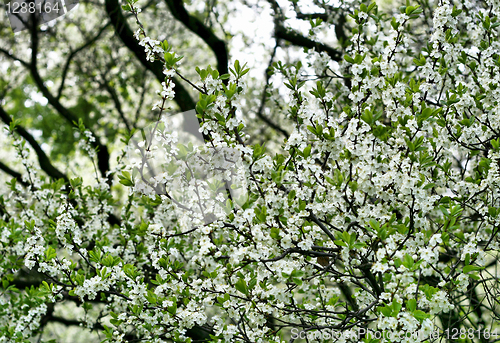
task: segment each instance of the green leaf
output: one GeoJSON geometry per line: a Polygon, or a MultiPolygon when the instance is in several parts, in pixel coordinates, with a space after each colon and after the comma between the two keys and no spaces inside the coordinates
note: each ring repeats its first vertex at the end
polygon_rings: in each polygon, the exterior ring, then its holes
{"type": "Polygon", "coordinates": [[[346,231],[345,230],[342,234],[342,240],[347,243],[351,242],[350,241],[351,235],[346,231]]]}
{"type": "Polygon", "coordinates": [[[118,175],[119,181],[122,184],[128,187],[134,185],[132,178],[129,172],[127,171],[122,171],[122,175],[118,175]]]}
{"type": "Polygon", "coordinates": [[[56,257],[57,255],[55,249],[50,246],[49,246],[46,251],[45,254],[46,260],[48,261],[56,257]]]}
{"type": "Polygon", "coordinates": [[[463,267],[463,273],[466,274],[472,271],[481,270],[485,267],[481,267],[472,265],[468,265],[463,267]]]}
{"type": "Polygon", "coordinates": [[[187,156],[188,152],[186,146],[181,143],[180,143],[176,145],[178,149],[177,158],[178,158],[182,160],[187,156]]]}
{"type": "Polygon", "coordinates": [[[354,248],[359,249],[367,246],[368,245],[364,242],[356,242],[353,246],[354,248]]]}
{"type": "Polygon", "coordinates": [[[355,62],[355,61],[352,57],[348,55],[344,55],[345,62],[346,60],[349,63],[354,64],[355,62]]]}
{"type": "Polygon", "coordinates": [[[414,260],[413,259],[409,254],[405,254],[403,261],[403,265],[408,269],[409,269],[410,271],[414,264],[414,260]]]}
{"type": "Polygon", "coordinates": [[[409,299],[407,302],[407,307],[406,305],[407,309],[411,312],[414,312],[416,309],[417,304],[416,299],[409,299]]]}
{"type": "Polygon", "coordinates": [[[153,305],[157,303],[158,297],[153,291],[149,290],[148,291],[146,297],[147,300],[153,305]]]}
{"type": "Polygon", "coordinates": [[[243,278],[241,278],[236,282],[235,287],[236,289],[242,293],[246,295],[248,294],[248,288],[246,282],[243,278]]]}
{"type": "Polygon", "coordinates": [[[466,266],[470,264],[470,253],[467,253],[465,259],[465,260],[464,262],[466,266]]]}
{"type": "Polygon", "coordinates": [[[377,308],[384,316],[389,317],[391,316],[392,310],[389,306],[385,306],[383,307],[379,307],[377,308]]]}
{"type": "Polygon", "coordinates": [[[352,246],[355,244],[356,240],[357,236],[356,238],[356,233],[353,233],[350,235],[349,246],[353,247],[352,246]]]}
{"type": "Polygon", "coordinates": [[[171,306],[167,307],[167,311],[172,315],[175,315],[177,311],[177,302],[176,298],[172,298],[169,300],[171,300],[173,304],[171,306]]]}
{"type": "Polygon", "coordinates": [[[123,272],[130,278],[135,280],[135,279],[137,275],[136,267],[132,265],[128,264],[127,264],[123,266],[123,272]]]}
{"type": "Polygon", "coordinates": [[[347,244],[341,240],[335,240],[334,243],[339,246],[347,247],[347,244]]]}
{"type": "Polygon", "coordinates": [[[497,217],[498,213],[498,209],[495,207],[489,206],[488,211],[489,215],[494,218],[497,217]]]}
{"type": "Polygon", "coordinates": [[[309,157],[311,152],[311,147],[312,149],[311,145],[309,145],[304,149],[303,153],[303,157],[306,158],[308,158],[309,157]]]}
{"type": "Polygon", "coordinates": [[[391,23],[391,27],[392,25],[393,29],[397,31],[400,25],[399,21],[398,23],[396,19],[396,18],[393,17],[391,23]]]}
{"type": "Polygon", "coordinates": [[[394,317],[398,316],[397,315],[400,311],[402,307],[402,304],[401,304],[397,301],[394,299],[392,302],[392,316],[394,317]]]}
{"type": "Polygon", "coordinates": [[[273,239],[279,239],[280,237],[279,229],[274,227],[270,229],[272,230],[271,231],[270,234],[273,239]]]}
{"type": "Polygon", "coordinates": [[[305,273],[303,271],[299,270],[295,270],[291,273],[291,277],[298,277],[298,278],[302,277],[305,273]]]}
{"type": "Polygon", "coordinates": [[[380,225],[377,220],[373,219],[370,219],[369,221],[369,225],[376,231],[378,232],[380,228],[380,225]]]}
{"type": "Polygon", "coordinates": [[[117,327],[120,326],[123,321],[121,320],[115,319],[111,318],[113,319],[110,319],[110,323],[117,327]]]}
{"type": "Polygon", "coordinates": [[[430,183],[423,187],[424,190],[434,188],[435,186],[435,184],[434,183],[430,183]]]}
{"type": "Polygon", "coordinates": [[[421,322],[426,319],[430,318],[431,316],[431,315],[424,312],[420,310],[417,310],[413,312],[413,316],[418,320],[421,322]]]}

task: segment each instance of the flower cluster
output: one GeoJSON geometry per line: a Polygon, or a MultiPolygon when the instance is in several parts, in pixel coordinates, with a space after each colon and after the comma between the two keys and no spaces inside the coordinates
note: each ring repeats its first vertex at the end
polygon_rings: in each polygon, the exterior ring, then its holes
{"type": "MultiPolygon", "coordinates": [[[[244,115],[245,76],[250,70],[235,60],[226,75],[210,67],[196,69],[199,79],[188,84],[199,94],[195,109],[173,117],[164,114],[175,94],[173,80],[180,58],[164,43],[147,37],[132,1],[128,5],[141,27],[135,34],[150,61],[162,61],[166,78],[153,109],[159,111],[158,120],[129,139],[118,177],[111,185],[98,178],[93,186],[84,186],[81,178],[51,182],[38,179],[21,139],[14,141],[28,174],[23,180],[31,184],[24,195],[13,180],[5,197],[0,195],[1,253],[0,332],[4,341],[30,340],[44,321],[51,319],[54,303],[80,302],[86,313],[81,325],[102,331],[105,342],[144,340],[154,342],[205,340],[211,342],[282,342],[294,330],[310,331],[327,329],[348,342],[359,341],[355,330],[390,331],[389,340],[412,343],[428,337],[438,324],[443,331],[450,322],[461,328],[498,325],[495,318],[500,216],[500,86],[499,4],[493,1],[449,1],[402,6],[390,21],[373,3],[353,3],[351,35],[342,61],[332,61],[329,53],[311,53],[311,65],[274,63],[272,73],[284,83],[273,99],[279,106],[287,135],[275,149],[251,141],[244,115]],[[15,285],[24,283],[27,277],[36,281],[21,291],[15,285]],[[413,32],[411,25],[420,25],[429,30],[413,32]],[[468,25],[475,27],[471,37],[465,29],[468,25]],[[122,199],[115,192],[128,188],[122,199]],[[93,306],[100,315],[91,316],[93,306]]],[[[82,146],[94,159],[93,134],[80,124],[82,146]]]]}

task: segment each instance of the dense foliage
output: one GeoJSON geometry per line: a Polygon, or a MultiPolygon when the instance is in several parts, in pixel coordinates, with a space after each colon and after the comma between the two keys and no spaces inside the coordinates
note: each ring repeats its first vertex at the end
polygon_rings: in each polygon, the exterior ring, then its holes
{"type": "Polygon", "coordinates": [[[165,1],[171,14],[204,41],[216,57],[218,67],[199,66],[187,74],[177,48],[152,25],[145,25],[149,3],[142,13],[134,0],[122,5],[108,0],[105,5],[110,22],[115,27],[121,43],[113,40],[101,61],[102,69],[92,72],[84,64],[58,75],[49,65],[42,75],[37,68],[38,53],[45,57],[40,41],[46,32],[32,24],[28,34],[31,48],[0,49],[7,61],[29,71],[25,88],[37,87],[50,106],[40,106],[54,122],[67,121],[56,130],[20,104],[30,91],[6,82],[16,71],[4,71],[0,117],[5,124],[6,140],[16,154],[20,173],[0,161],[0,169],[11,176],[0,198],[0,277],[0,342],[27,342],[38,337],[43,341],[53,338],[52,325],[78,326],[95,341],[122,342],[280,342],[287,340],[366,342],[491,341],[498,327],[498,261],[500,217],[500,96],[499,3],[495,1],[423,1],[403,4],[397,11],[388,13],[372,2],[348,2],[340,4],[313,3],[322,12],[303,14],[300,1],[290,3],[297,19],[311,19],[308,35],[289,30],[283,3],[268,1],[274,13],[276,43],[261,93],[243,61],[229,61],[225,43],[201,20],[187,12],[182,2],[165,1]],[[141,81],[140,65],[161,82],[156,93],[107,81],[107,73],[114,73],[116,79],[141,81]],[[302,56],[283,61],[274,55],[284,40],[306,49],[302,56]],[[335,48],[321,41],[335,23],[335,48]],[[61,171],[64,154],[83,161],[61,171]],[[66,76],[80,88],[81,96],[63,88],[66,76]],[[117,50],[122,43],[136,55],[129,69],[125,63],[134,56],[117,50]],[[196,119],[200,126],[187,131],[181,122],[196,119]],[[176,121],[172,113],[180,107],[185,116],[176,121]],[[70,312],[77,305],[84,315],[74,317],[70,312]],[[58,88],[42,79],[54,79],[62,85],[58,88]],[[54,144],[50,152],[36,141],[54,144]],[[268,143],[255,142],[261,134],[268,143]]]}

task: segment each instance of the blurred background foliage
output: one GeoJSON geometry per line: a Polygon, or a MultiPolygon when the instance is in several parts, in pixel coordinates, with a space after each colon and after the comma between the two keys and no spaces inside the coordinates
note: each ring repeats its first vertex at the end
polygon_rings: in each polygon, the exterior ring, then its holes
{"type": "MultiPolygon", "coordinates": [[[[97,136],[99,143],[108,148],[111,153],[117,151],[115,144],[133,128],[142,128],[155,119],[156,113],[150,110],[156,98],[156,90],[160,88],[158,80],[161,76],[152,64],[143,61],[144,55],[135,42],[130,43],[130,34],[138,28],[134,18],[120,9],[116,0],[102,1],[83,1],[69,13],[51,22],[37,26],[35,32],[27,30],[14,34],[5,15],[0,25],[0,106],[30,132],[51,158],[65,173],[71,170],[79,134],[73,122],[80,119],[97,136]],[[37,40],[36,53],[33,57],[33,32],[37,40]],[[66,108],[72,116],[65,115],[58,106],[66,108]],[[48,101],[46,91],[54,98],[48,101]]],[[[198,78],[194,67],[217,66],[217,62],[226,61],[225,65],[218,65],[219,71],[226,71],[236,58],[247,63],[252,70],[248,78],[247,98],[243,101],[242,114],[248,118],[249,130],[257,132],[258,142],[281,141],[279,129],[286,130],[287,123],[276,101],[269,101],[271,93],[265,86],[269,78],[265,73],[271,63],[279,60],[285,63],[307,62],[303,49],[322,46],[342,50],[337,37],[341,31],[344,40],[346,20],[343,10],[348,10],[349,6],[339,2],[307,1],[168,1],[142,1],[141,19],[149,36],[160,41],[166,39],[177,53],[184,56],[180,70],[184,77],[195,82],[198,78]],[[313,37],[309,35],[314,14],[325,21],[313,37]],[[286,36],[285,32],[291,29],[295,34],[286,36]],[[227,50],[221,49],[221,42],[227,50]]],[[[170,104],[173,113],[192,109],[197,99],[191,87],[185,82],[179,82],[176,89],[179,94],[184,86],[184,98],[170,104]]]]}

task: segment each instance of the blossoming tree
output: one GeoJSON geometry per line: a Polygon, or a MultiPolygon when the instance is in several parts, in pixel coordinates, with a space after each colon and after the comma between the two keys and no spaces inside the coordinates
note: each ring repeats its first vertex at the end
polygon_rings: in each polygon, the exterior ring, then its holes
{"type": "MultiPolygon", "coordinates": [[[[182,59],[167,42],[151,37],[142,22],[139,4],[131,0],[121,8],[106,8],[111,13],[130,13],[138,24],[134,44],[139,45],[146,61],[161,68],[162,85],[154,107],[157,121],[135,136],[129,134],[124,141],[128,144],[112,169],[103,162],[104,145],[83,121],[76,122],[81,147],[95,167],[95,185],[86,185],[79,175],[65,176],[44,158],[44,151],[30,140],[34,138],[2,109],[0,115],[25,171],[20,176],[3,164],[1,169],[14,176],[0,198],[1,251],[0,342],[29,342],[32,338],[51,339],[42,333],[50,322],[81,326],[106,342],[280,342],[287,340],[366,342],[456,340],[486,342],[496,335],[498,324],[498,233],[500,221],[500,100],[499,2],[490,1],[407,2],[394,13],[385,13],[373,2],[346,3],[336,7],[317,3],[327,12],[308,14],[300,12],[300,2],[293,2],[298,19],[311,19],[310,37],[302,36],[279,23],[286,19],[278,2],[269,1],[276,15],[276,39],[289,40],[308,49],[309,63],[272,63],[259,115],[276,132],[268,146],[250,142],[258,132],[245,113],[247,67],[236,60],[225,71],[207,66],[197,67],[197,79],[184,77],[182,59]],[[196,146],[182,141],[165,117],[180,85],[196,92],[199,99],[194,107],[202,143],[196,146]],[[321,29],[333,19],[338,22],[338,50],[320,42],[321,29]],[[84,309],[84,318],[68,319],[60,314],[72,303],[84,309]],[[28,155],[35,153],[47,178],[28,155]],[[264,116],[266,105],[275,117],[279,124],[264,116]],[[214,170],[196,171],[202,160],[214,170]]],[[[166,0],[175,17],[187,15],[184,8],[166,0]]],[[[53,106],[58,103],[47,88],[45,96],[53,106]]]]}

